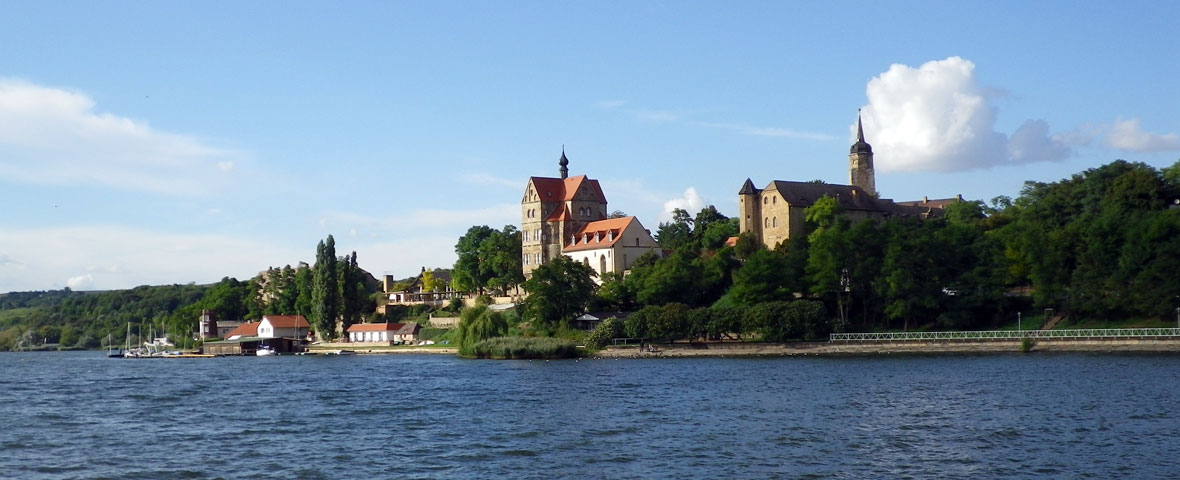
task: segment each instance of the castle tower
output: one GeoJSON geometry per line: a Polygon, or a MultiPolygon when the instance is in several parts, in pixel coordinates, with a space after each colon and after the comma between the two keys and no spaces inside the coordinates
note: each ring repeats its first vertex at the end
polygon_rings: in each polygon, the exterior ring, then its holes
{"type": "Polygon", "coordinates": [[[760,229],[761,210],[759,198],[760,196],[760,190],[754,187],[752,180],[748,178],[743,185],[739,192],[739,233],[751,232],[761,240],[760,229]]]}
{"type": "Polygon", "coordinates": [[[857,141],[851,147],[849,156],[850,168],[850,185],[859,187],[874,197],[878,196],[875,186],[875,176],[873,162],[872,146],[865,141],[861,119],[858,112],[858,122],[857,141]]]}

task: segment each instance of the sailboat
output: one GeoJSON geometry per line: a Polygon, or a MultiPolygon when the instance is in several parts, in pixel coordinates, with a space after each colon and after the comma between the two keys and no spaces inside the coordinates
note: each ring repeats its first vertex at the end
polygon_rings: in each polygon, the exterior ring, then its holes
{"type": "Polygon", "coordinates": [[[112,335],[108,332],[108,342],[107,340],[108,348],[108,358],[119,358],[123,357],[123,353],[122,349],[116,350],[113,345],[112,340],[112,335]]]}

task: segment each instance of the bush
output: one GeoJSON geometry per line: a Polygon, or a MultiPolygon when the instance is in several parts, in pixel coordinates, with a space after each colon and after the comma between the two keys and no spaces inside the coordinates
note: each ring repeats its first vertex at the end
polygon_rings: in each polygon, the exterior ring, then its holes
{"type": "Polygon", "coordinates": [[[577,348],[572,342],[561,339],[542,337],[496,337],[483,340],[473,345],[469,355],[478,358],[507,359],[549,359],[572,358],[578,356],[577,348]]]}
{"type": "Polygon", "coordinates": [[[602,321],[589,335],[586,339],[586,346],[591,349],[598,350],[604,348],[609,342],[615,338],[621,338],[624,334],[624,322],[613,316],[602,321]]]}
{"type": "Polygon", "coordinates": [[[507,321],[501,313],[489,310],[486,305],[477,305],[477,306],[464,310],[456,333],[456,342],[459,348],[460,354],[469,355],[472,351],[472,347],[477,343],[483,340],[504,335],[508,329],[507,321]]]}

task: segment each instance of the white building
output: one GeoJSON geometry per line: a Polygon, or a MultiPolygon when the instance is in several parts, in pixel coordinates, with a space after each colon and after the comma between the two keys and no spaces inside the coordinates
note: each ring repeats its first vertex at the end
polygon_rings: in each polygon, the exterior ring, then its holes
{"type": "Polygon", "coordinates": [[[650,234],[636,218],[632,216],[590,222],[567,239],[562,251],[567,257],[591,267],[598,275],[596,281],[601,283],[603,274],[610,272],[624,272],[632,266],[638,258],[647,253],[653,253],[658,256],[662,256],[662,251],[650,234]]]}
{"type": "Polygon", "coordinates": [[[301,315],[265,315],[259,323],[257,329],[257,336],[263,338],[303,338],[309,333],[310,326],[307,320],[301,315]]]}
{"type": "Polygon", "coordinates": [[[358,343],[378,343],[391,344],[395,342],[408,343],[416,343],[419,338],[419,325],[413,322],[403,323],[368,323],[351,325],[348,329],[349,342],[358,343]]]}

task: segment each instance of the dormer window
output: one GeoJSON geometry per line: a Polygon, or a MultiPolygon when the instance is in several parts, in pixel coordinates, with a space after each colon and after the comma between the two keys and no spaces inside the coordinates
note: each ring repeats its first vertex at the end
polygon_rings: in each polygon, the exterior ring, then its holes
{"type": "Polygon", "coordinates": [[[608,231],[607,236],[607,240],[609,241],[613,241],[614,237],[613,230],[612,231],[608,231]]]}
{"type": "Polygon", "coordinates": [[[600,236],[600,232],[595,232],[594,239],[595,242],[599,242],[601,241],[600,236]]]}

